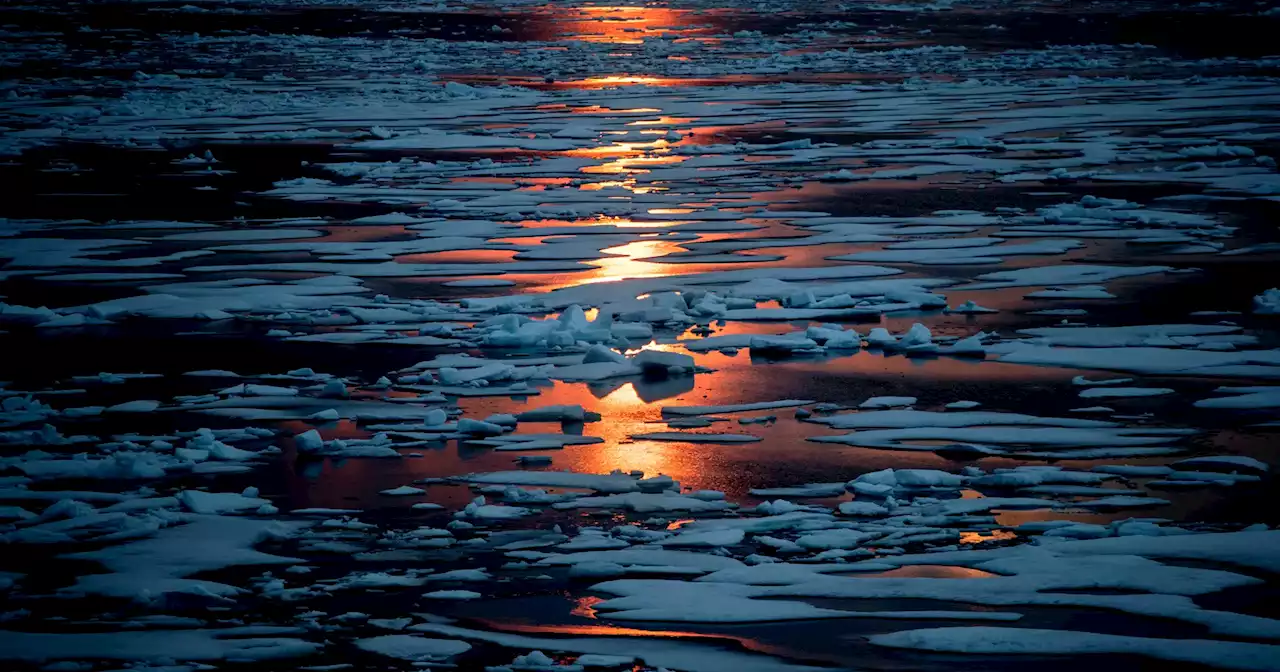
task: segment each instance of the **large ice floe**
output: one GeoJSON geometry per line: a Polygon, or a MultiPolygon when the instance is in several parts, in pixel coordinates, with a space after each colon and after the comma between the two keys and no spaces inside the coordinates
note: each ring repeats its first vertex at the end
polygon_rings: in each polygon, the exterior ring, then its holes
{"type": "Polygon", "coordinates": [[[1280,671],[1280,625],[1270,604],[1280,563],[1273,490],[1280,366],[1275,218],[1280,97],[1270,39],[1280,15],[1266,3],[1009,3],[998,0],[814,3],[664,2],[641,4],[256,0],[95,6],[39,1],[3,7],[0,256],[0,665],[17,670],[394,669],[744,672],[1141,663],[1280,671]],[[1233,39],[1169,28],[1201,23],[1233,39]]]}

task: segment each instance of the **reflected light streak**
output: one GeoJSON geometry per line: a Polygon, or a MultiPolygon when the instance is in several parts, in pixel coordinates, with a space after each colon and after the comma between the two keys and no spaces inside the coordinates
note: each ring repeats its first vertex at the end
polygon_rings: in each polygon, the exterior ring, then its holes
{"type": "MultiPolygon", "coordinates": [[[[682,87],[715,81],[711,79],[694,79],[674,77],[643,75],[610,75],[606,76],[586,77],[581,79],[571,80],[558,83],[560,87],[580,89],[596,89],[637,85],[660,87],[682,87]]],[[[641,111],[651,111],[645,109],[641,111]]]]}
{"type": "Polygon", "coordinates": [[[616,174],[628,172],[635,172],[648,173],[642,166],[657,165],[667,165],[678,164],[688,159],[684,156],[637,156],[620,158],[610,162],[596,166],[582,167],[581,172],[589,174],[616,174]]]}
{"type": "Polygon", "coordinates": [[[640,120],[629,122],[625,125],[630,126],[680,125],[693,123],[697,119],[692,117],[678,117],[662,116],[658,118],[650,120],[640,120]]]}
{"type": "Polygon", "coordinates": [[[624,188],[628,189],[632,188],[635,180],[629,179],[627,180],[615,180],[586,183],[579,185],[579,190],[586,191],[596,191],[608,188],[624,188]]]}
{"type": "Polygon", "coordinates": [[[975,544],[989,541],[1004,540],[1011,540],[1017,538],[1017,534],[1011,531],[998,529],[982,532],[962,532],[959,539],[959,543],[964,544],[975,544]]]}
{"type": "Polygon", "coordinates": [[[590,619],[597,619],[597,614],[594,605],[606,601],[602,598],[591,596],[587,596],[575,599],[577,604],[570,612],[571,615],[578,616],[590,619]]]}
{"type": "Polygon", "coordinates": [[[645,228],[660,229],[682,224],[691,223],[688,221],[679,221],[675,220],[663,221],[643,221],[621,220],[612,223],[620,228],[645,228]]]}
{"type": "Polygon", "coordinates": [[[536,625],[530,624],[497,622],[480,619],[475,620],[489,628],[500,631],[531,633],[567,634],[598,636],[611,636],[685,638],[724,639],[725,635],[709,635],[691,632],[659,630],[647,630],[615,626],[597,625],[536,625]]]}
{"type": "Polygon", "coordinates": [[[645,239],[601,250],[602,254],[611,255],[586,262],[596,268],[583,274],[576,275],[571,281],[555,285],[548,285],[543,288],[547,291],[558,288],[605,282],[614,282],[630,278],[642,278],[665,277],[683,274],[687,270],[680,268],[681,264],[664,264],[645,261],[642,259],[686,251],[680,245],[680,241],[673,241],[662,239],[645,239]]]}
{"type": "Polygon", "coordinates": [[[598,105],[588,105],[586,106],[573,107],[570,111],[575,114],[613,114],[617,113],[626,114],[649,113],[660,113],[662,110],[658,108],[649,108],[645,107],[637,108],[616,108],[605,107],[598,105]]]}
{"type": "Polygon", "coordinates": [[[842,576],[848,576],[866,578],[927,578],[950,579],[997,578],[999,575],[977,569],[956,566],[940,565],[909,565],[886,571],[867,573],[863,572],[846,574],[842,576]]]}
{"type": "MultiPolygon", "coordinates": [[[[592,191],[610,188],[620,188],[628,190],[636,194],[646,194],[656,192],[667,191],[666,187],[641,186],[637,186],[634,177],[629,177],[626,179],[584,183],[579,185],[579,189],[585,191],[592,191]]],[[[638,227],[639,223],[632,223],[638,227]]]]}
{"type": "Polygon", "coordinates": [[[577,14],[557,22],[557,26],[561,28],[563,39],[591,42],[619,44],[643,44],[645,37],[653,37],[672,32],[685,32],[689,29],[685,11],[660,8],[625,6],[586,6],[576,8],[577,14]]]}
{"type": "Polygon", "coordinates": [[[407,263],[505,263],[513,261],[514,256],[519,250],[450,250],[444,251],[407,255],[400,257],[400,260],[407,263]]]}
{"type": "Polygon", "coordinates": [[[686,464],[691,460],[679,444],[662,444],[655,442],[630,442],[631,435],[655,430],[659,425],[650,424],[660,420],[660,406],[646,401],[640,397],[632,383],[628,381],[607,381],[594,385],[556,383],[549,389],[544,388],[542,400],[555,404],[580,405],[602,414],[609,421],[592,423],[585,426],[585,434],[602,437],[604,443],[592,445],[590,450],[580,454],[573,470],[594,473],[607,473],[616,468],[639,469],[649,476],[664,473],[697,471],[697,465],[686,464]]]}
{"type": "Polygon", "coordinates": [[[647,150],[666,151],[669,145],[662,137],[657,139],[644,142],[615,142],[611,145],[604,145],[597,147],[581,147],[574,150],[564,150],[561,154],[565,156],[575,156],[581,159],[603,159],[614,156],[644,156],[647,150]]]}

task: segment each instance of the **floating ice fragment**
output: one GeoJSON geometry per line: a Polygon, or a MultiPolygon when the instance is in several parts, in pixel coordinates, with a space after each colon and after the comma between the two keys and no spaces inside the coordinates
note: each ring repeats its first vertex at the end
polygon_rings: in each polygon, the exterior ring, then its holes
{"type": "Polygon", "coordinates": [[[1121,398],[1161,396],[1175,393],[1175,390],[1168,388],[1117,387],[1094,387],[1080,391],[1079,397],[1088,399],[1101,398],[1121,398]]]}
{"type": "Polygon", "coordinates": [[[1098,654],[1136,655],[1168,661],[1194,663],[1210,667],[1223,667],[1239,670],[1273,671],[1280,646],[1265,644],[1199,639],[1163,639],[1047,629],[982,627],[957,627],[904,631],[870,636],[871,643],[880,646],[941,652],[979,654],[1031,654],[1035,655],[1098,654]]]}
{"type": "Polygon", "coordinates": [[[859,408],[866,409],[882,409],[911,406],[917,402],[917,397],[893,396],[885,396],[881,397],[873,397],[859,404],[859,408]]]}
{"type": "Polygon", "coordinates": [[[271,503],[266,499],[234,493],[212,493],[195,490],[184,490],[178,496],[179,501],[190,511],[200,514],[215,514],[238,513],[255,510],[271,503]]]}
{"type": "Polygon", "coordinates": [[[1254,297],[1253,301],[1255,314],[1271,315],[1280,314],[1280,288],[1272,288],[1254,297]]]}
{"type": "Polygon", "coordinates": [[[390,496],[409,496],[422,494],[426,493],[423,489],[405,485],[390,489],[380,491],[380,494],[390,496]]]}
{"type": "Polygon", "coordinates": [[[947,308],[945,312],[955,314],[987,314],[1000,312],[998,310],[984,307],[977,304],[970,300],[958,306],[947,308]]]}
{"type": "Polygon", "coordinates": [[[432,591],[421,596],[425,599],[444,600],[470,600],[482,597],[480,593],[472,591],[462,590],[442,590],[438,591],[432,591]]]}

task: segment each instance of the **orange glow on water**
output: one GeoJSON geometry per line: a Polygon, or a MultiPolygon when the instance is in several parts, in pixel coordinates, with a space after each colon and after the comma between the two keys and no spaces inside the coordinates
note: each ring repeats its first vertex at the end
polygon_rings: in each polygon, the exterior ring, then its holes
{"type": "Polygon", "coordinates": [[[561,33],[568,39],[587,42],[619,44],[642,44],[646,38],[658,37],[666,33],[687,32],[688,12],[661,8],[625,6],[587,6],[574,9],[576,16],[570,15],[557,22],[561,33]]]}
{"type": "Polygon", "coordinates": [[[943,565],[909,565],[882,572],[866,573],[852,573],[847,576],[870,578],[932,578],[955,579],[994,578],[999,575],[977,569],[963,567],[943,565]]]}
{"type": "Polygon", "coordinates": [[[614,413],[629,412],[634,415],[643,410],[647,416],[649,410],[655,411],[659,409],[650,409],[648,403],[638,395],[633,385],[628,383],[619,387],[603,397],[594,401],[596,405],[614,413]]]}
{"type": "Polygon", "coordinates": [[[518,623],[494,622],[481,619],[476,621],[496,630],[512,632],[533,633],[564,634],[598,636],[655,637],[724,639],[719,635],[709,635],[691,632],[659,630],[648,630],[615,626],[597,625],[539,625],[518,623]]]}
{"type": "MultiPolygon", "coordinates": [[[[470,84],[485,83],[501,83],[539,89],[574,89],[585,90],[636,85],[659,87],[687,87],[764,84],[775,84],[781,81],[803,83],[830,83],[839,84],[869,80],[883,80],[883,75],[868,73],[830,73],[796,71],[785,74],[732,74],[698,77],[677,77],[621,74],[604,77],[589,77],[578,80],[558,80],[548,83],[539,77],[522,76],[461,74],[448,76],[446,80],[470,84]]],[[[661,110],[649,108],[635,108],[627,112],[661,112],[661,110]]],[[[566,51],[565,47],[547,47],[545,51],[566,51]]]]}
{"type": "Polygon", "coordinates": [[[598,166],[590,166],[582,168],[581,172],[592,174],[613,174],[633,172],[650,172],[644,169],[644,166],[678,164],[688,159],[684,156],[638,156],[620,158],[598,166]]]}
{"type": "Polygon", "coordinates": [[[587,183],[579,185],[579,189],[583,191],[596,191],[608,188],[629,188],[635,183],[630,180],[620,180],[614,181],[606,181],[587,183]]]}
{"type": "MultiPolygon", "coordinates": [[[[667,473],[689,457],[675,444],[663,444],[656,442],[631,442],[630,435],[652,431],[661,431],[665,426],[654,423],[661,418],[659,405],[641,397],[634,385],[628,381],[607,381],[594,385],[556,383],[552,388],[544,391],[544,396],[555,399],[558,404],[577,404],[599,413],[609,421],[587,424],[584,434],[602,437],[604,443],[591,445],[582,455],[582,461],[574,470],[598,473],[606,473],[625,464],[627,470],[638,469],[651,476],[660,473],[667,473]]],[[[686,465],[678,469],[683,473],[699,471],[686,465]]]]}
{"type": "Polygon", "coordinates": [[[613,85],[620,85],[643,84],[651,85],[669,82],[670,78],[652,76],[630,75],[607,75],[609,76],[592,77],[581,80],[583,84],[604,86],[613,85]]]}
{"type": "Polygon", "coordinates": [[[512,261],[517,250],[452,250],[446,251],[406,255],[398,259],[404,263],[503,263],[512,261]]]}
{"type": "MultiPolygon", "coordinates": [[[[629,177],[623,180],[612,180],[586,183],[579,185],[579,189],[585,191],[594,191],[609,188],[620,188],[628,190],[636,194],[645,194],[653,192],[667,191],[666,187],[637,186],[634,178],[629,177]]],[[[633,224],[638,226],[641,224],[633,224]]]]}
{"type": "Polygon", "coordinates": [[[973,544],[998,540],[1009,540],[1017,538],[1017,534],[1007,530],[1001,530],[997,529],[983,532],[962,532],[960,536],[959,543],[964,544],[973,544]]]}
{"type": "Polygon", "coordinates": [[[667,277],[685,273],[680,264],[663,264],[643,260],[649,258],[684,251],[678,242],[661,239],[644,239],[619,246],[603,249],[602,253],[609,255],[586,263],[598,268],[576,275],[572,281],[543,287],[548,290],[563,287],[605,282],[614,282],[628,278],[667,277]]]}
{"type": "Polygon", "coordinates": [[[606,600],[602,598],[591,596],[588,596],[575,599],[577,604],[570,612],[571,615],[592,619],[597,619],[597,613],[593,606],[606,600]]]}
{"type": "Polygon", "coordinates": [[[660,113],[662,110],[658,108],[621,108],[617,109],[596,105],[587,105],[572,108],[571,112],[575,114],[610,114],[621,113],[626,114],[649,113],[660,113]]]}
{"type": "Polygon", "coordinates": [[[1078,512],[1070,511],[1053,511],[1045,509],[1023,511],[1001,511],[996,514],[996,522],[1001,525],[1013,527],[1030,522],[1041,522],[1049,520],[1067,520],[1080,523],[1099,524],[1104,525],[1114,520],[1134,516],[1132,512],[1095,513],[1082,511],[1078,512]]]}
{"type": "Polygon", "coordinates": [[[687,222],[671,220],[672,221],[636,221],[624,219],[620,219],[609,223],[622,228],[663,228],[685,223],[687,222]]]}
{"type": "Polygon", "coordinates": [[[684,124],[689,124],[697,120],[696,118],[688,117],[678,117],[662,116],[658,118],[650,120],[639,120],[630,122],[625,125],[632,126],[646,126],[665,125],[670,126],[684,124]]]}
{"type": "Polygon", "coordinates": [[[645,155],[649,149],[665,149],[667,141],[660,139],[643,142],[616,142],[611,145],[603,145],[594,147],[573,149],[562,152],[564,156],[583,158],[641,157],[645,155]]]}

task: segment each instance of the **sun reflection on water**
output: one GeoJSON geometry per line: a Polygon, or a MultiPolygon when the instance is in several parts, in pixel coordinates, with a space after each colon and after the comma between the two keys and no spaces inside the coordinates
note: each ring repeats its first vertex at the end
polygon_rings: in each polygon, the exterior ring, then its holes
{"type": "Polygon", "coordinates": [[[963,532],[960,534],[959,543],[964,544],[976,544],[991,541],[1017,539],[1017,534],[1011,531],[998,529],[980,532],[973,531],[969,532],[963,532]]]}
{"type": "Polygon", "coordinates": [[[532,633],[563,634],[598,636],[654,637],[675,638],[692,638],[723,639],[724,636],[703,634],[692,632],[660,630],[648,630],[616,626],[598,625],[543,625],[490,621],[483,619],[476,619],[479,623],[489,628],[501,631],[532,633]]]}
{"type": "Polygon", "coordinates": [[[559,288],[618,281],[633,278],[653,278],[680,275],[686,271],[677,264],[663,264],[644,260],[650,258],[685,251],[680,242],[659,238],[647,238],[618,246],[602,249],[602,257],[586,262],[596,269],[576,274],[566,282],[543,285],[542,289],[547,291],[559,288]]]}
{"type": "Polygon", "coordinates": [[[576,598],[576,605],[570,612],[571,615],[578,616],[590,619],[597,619],[597,613],[593,606],[605,601],[603,598],[591,596],[576,598]]]}
{"type": "MultiPolygon", "coordinates": [[[[635,172],[648,173],[644,166],[673,165],[684,162],[689,157],[679,156],[629,156],[595,166],[589,166],[582,168],[582,172],[590,174],[614,174],[635,172]]],[[[665,140],[658,143],[665,144],[665,140]]]]}
{"type": "Polygon", "coordinates": [[[645,37],[657,37],[667,33],[687,31],[686,16],[689,12],[662,8],[606,5],[602,6],[588,6],[576,8],[577,16],[565,18],[557,23],[565,38],[581,41],[618,44],[642,44],[645,37]]]}
{"type": "Polygon", "coordinates": [[[609,75],[607,76],[591,77],[580,80],[584,84],[605,86],[610,85],[655,84],[666,83],[671,78],[652,76],[630,75],[609,75]]]}
{"type": "Polygon", "coordinates": [[[946,565],[909,565],[882,572],[868,572],[851,573],[846,575],[858,578],[920,578],[953,579],[996,578],[998,575],[978,569],[946,565]]]}
{"type": "Polygon", "coordinates": [[[665,125],[672,126],[677,125],[690,124],[698,120],[693,117],[673,117],[664,115],[656,119],[644,120],[638,120],[626,123],[629,126],[646,126],[665,125]]]}

